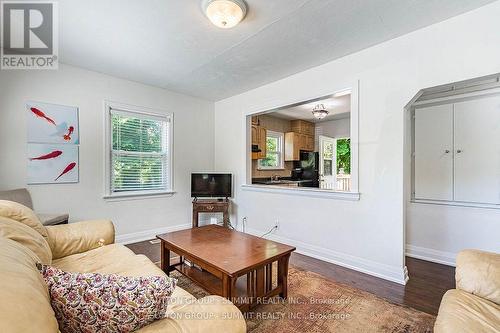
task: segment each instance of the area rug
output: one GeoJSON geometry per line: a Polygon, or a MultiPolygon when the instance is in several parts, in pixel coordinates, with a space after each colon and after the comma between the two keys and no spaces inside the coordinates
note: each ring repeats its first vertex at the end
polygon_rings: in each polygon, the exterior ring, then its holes
{"type": "MultiPolygon", "coordinates": [[[[284,301],[274,298],[257,306],[245,315],[248,331],[252,333],[269,332],[277,333],[286,332],[315,332],[333,332],[337,333],[358,332],[422,333],[431,332],[436,317],[408,307],[394,304],[367,292],[330,280],[318,274],[290,266],[289,273],[288,301],[284,301]]],[[[172,276],[178,279],[178,285],[197,298],[209,295],[206,291],[187,278],[177,272],[172,272],[172,276]]]]}

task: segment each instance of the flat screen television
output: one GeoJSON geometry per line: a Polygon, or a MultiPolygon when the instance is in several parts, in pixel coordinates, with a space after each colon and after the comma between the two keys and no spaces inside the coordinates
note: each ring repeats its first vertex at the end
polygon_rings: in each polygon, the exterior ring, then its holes
{"type": "Polygon", "coordinates": [[[232,174],[216,173],[191,173],[191,197],[197,198],[198,197],[204,197],[225,198],[232,197],[232,174]]]}

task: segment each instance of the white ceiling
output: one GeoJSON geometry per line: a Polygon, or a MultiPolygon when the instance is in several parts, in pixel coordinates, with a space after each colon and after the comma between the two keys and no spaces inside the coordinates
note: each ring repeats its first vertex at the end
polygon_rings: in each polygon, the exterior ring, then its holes
{"type": "Polygon", "coordinates": [[[60,61],[65,63],[211,100],[219,100],[248,90],[332,60],[487,4],[495,0],[245,0],[249,6],[248,15],[242,23],[233,29],[219,29],[212,25],[201,11],[201,0],[59,0],[60,61]]]}
{"type": "Polygon", "coordinates": [[[331,97],[290,107],[271,112],[267,115],[278,118],[290,120],[300,119],[316,123],[347,118],[350,118],[351,94],[338,97],[331,97]],[[312,111],[317,104],[323,104],[329,113],[324,119],[318,120],[313,116],[312,111]]]}

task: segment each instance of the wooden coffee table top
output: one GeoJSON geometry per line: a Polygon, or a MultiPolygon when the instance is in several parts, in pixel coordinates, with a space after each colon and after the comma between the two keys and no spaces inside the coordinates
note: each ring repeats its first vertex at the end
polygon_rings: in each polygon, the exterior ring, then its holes
{"type": "Polygon", "coordinates": [[[190,229],[158,235],[157,238],[168,244],[175,253],[176,249],[189,254],[196,259],[218,268],[226,274],[234,276],[251,268],[275,261],[280,257],[294,251],[294,247],[261,238],[215,225],[209,225],[196,228],[190,229]]]}

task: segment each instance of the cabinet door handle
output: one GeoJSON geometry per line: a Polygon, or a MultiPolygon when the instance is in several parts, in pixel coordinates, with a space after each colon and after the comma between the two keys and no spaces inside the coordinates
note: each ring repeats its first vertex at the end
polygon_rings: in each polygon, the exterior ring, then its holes
{"type": "Polygon", "coordinates": [[[450,153],[450,150],[445,150],[446,155],[447,154],[450,153]]]}
{"type": "Polygon", "coordinates": [[[463,151],[459,149],[455,152],[458,154],[462,153],[463,151]]]}

